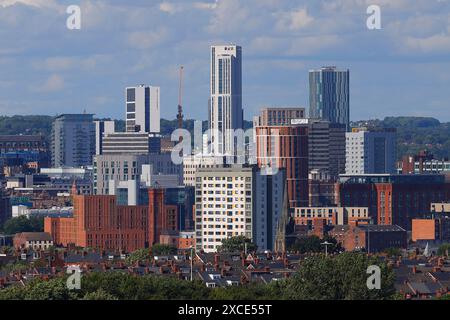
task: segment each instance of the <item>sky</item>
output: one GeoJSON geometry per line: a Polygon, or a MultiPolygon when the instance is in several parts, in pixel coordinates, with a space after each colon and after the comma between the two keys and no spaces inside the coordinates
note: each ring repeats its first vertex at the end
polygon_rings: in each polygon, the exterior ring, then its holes
{"type": "Polygon", "coordinates": [[[243,103],[245,118],[250,120],[263,106],[302,106],[309,108],[308,70],[328,65],[350,70],[350,104],[352,120],[383,118],[387,116],[431,116],[443,121],[450,121],[450,0],[198,0],[194,1],[184,0],[0,0],[0,115],[31,114],[94,113],[97,117],[123,119],[125,114],[124,87],[133,85],[147,84],[161,87],[162,118],[175,119],[178,101],[178,67],[183,64],[185,71],[183,106],[186,119],[206,119],[209,93],[209,51],[211,45],[236,44],[243,47],[243,103]],[[369,30],[366,25],[368,5],[377,4],[381,10],[381,30],[369,30]],[[69,30],[65,24],[69,14],[65,11],[70,4],[81,7],[81,30],[69,30]]]}

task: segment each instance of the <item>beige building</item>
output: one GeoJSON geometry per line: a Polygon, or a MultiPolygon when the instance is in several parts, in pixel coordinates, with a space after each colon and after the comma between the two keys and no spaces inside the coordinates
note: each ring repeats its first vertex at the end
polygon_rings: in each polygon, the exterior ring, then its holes
{"type": "Polygon", "coordinates": [[[195,176],[198,169],[203,168],[207,169],[210,168],[217,168],[222,167],[224,163],[224,157],[207,156],[195,155],[190,156],[183,157],[183,181],[185,186],[195,186],[195,176]]]}
{"type": "Polygon", "coordinates": [[[14,236],[13,242],[15,248],[30,248],[36,250],[40,249],[41,250],[46,250],[53,245],[53,240],[50,234],[45,232],[26,232],[22,233],[19,233],[14,236]]]}
{"type": "Polygon", "coordinates": [[[307,225],[309,221],[320,219],[326,219],[328,225],[346,225],[353,221],[361,221],[361,220],[369,222],[370,218],[369,215],[369,211],[367,207],[296,207],[294,211],[294,219],[296,224],[301,225],[307,225]]]}

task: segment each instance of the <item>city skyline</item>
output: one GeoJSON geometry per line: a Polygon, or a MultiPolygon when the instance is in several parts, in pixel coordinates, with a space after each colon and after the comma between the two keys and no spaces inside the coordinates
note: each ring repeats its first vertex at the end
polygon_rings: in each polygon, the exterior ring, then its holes
{"type": "Polygon", "coordinates": [[[148,3],[134,0],[133,4],[123,1],[78,1],[82,14],[82,30],[68,30],[65,25],[68,16],[65,11],[70,1],[36,0],[0,1],[0,34],[5,41],[0,46],[0,62],[3,72],[0,76],[0,112],[7,115],[20,114],[56,114],[87,111],[101,117],[122,118],[124,101],[123,89],[143,82],[161,87],[161,114],[163,118],[174,119],[177,111],[178,69],[181,64],[185,66],[185,82],[184,111],[186,118],[206,120],[209,91],[209,49],[210,45],[234,43],[243,47],[243,98],[244,118],[249,121],[263,106],[286,105],[309,107],[308,70],[334,64],[340,69],[350,69],[352,75],[351,108],[350,120],[377,118],[400,115],[431,116],[443,121],[450,121],[447,84],[449,71],[450,32],[449,1],[397,1],[393,2],[381,1],[382,30],[367,30],[367,4],[363,1],[240,1],[236,0],[209,2],[168,1],[148,3]]]}

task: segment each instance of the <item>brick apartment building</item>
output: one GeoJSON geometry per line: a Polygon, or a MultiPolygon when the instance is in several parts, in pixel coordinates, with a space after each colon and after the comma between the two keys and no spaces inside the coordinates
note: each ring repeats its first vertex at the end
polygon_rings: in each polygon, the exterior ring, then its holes
{"type": "Polygon", "coordinates": [[[390,226],[369,225],[367,224],[361,225],[357,223],[340,226],[336,226],[327,233],[336,239],[346,251],[355,251],[364,250],[370,253],[380,252],[390,248],[407,248],[407,233],[403,228],[394,225],[390,226]]]}
{"type": "Polygon", "coordinates": [[[431,203],[431,213],[427,216],[420,219],[412,219],[412,241],[417,242],[417,241],[446,242],[450,241],[450,203],[431,203]]]}
{"type": "Polygon", "coordinates": [[[397,225],[409,231],[412,229],[412,219],[422,217],[425,213],[429,212],[430,204],[434,202],[446,201],[450,199],[450,183],[445,181],[445,176],[441,175],[401,175],[379,174],[372,174],[368,175],[349,175],[341,176],[341,180],[337,187],[340,206],[355,207],[368,207],[370,216],[375,224],[382,225],[397,225]]]}
{"type": "Polygon", "coordinates": [[[166,205],[165,189],[149,189],[149,205],[128,206],[118,205],[116,196],[104,195],[97,195],[91,196],[73,195],[74,209],[73,218],[45,218],[44,226],[45,232],[50,233],[56,245],[67,246],[74,243],[76,246],[93,248],[103,250],[118,250],[129,252],[148,247],[160,242],[160,236],[166,231],[180,231],[178,227],[178,207],[174,205],[166,205]]]}

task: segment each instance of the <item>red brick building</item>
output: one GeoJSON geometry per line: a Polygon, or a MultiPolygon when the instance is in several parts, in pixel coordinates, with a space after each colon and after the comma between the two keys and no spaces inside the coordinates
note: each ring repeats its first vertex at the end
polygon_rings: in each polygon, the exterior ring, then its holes
{"type": "Polygon", "coordinates": [[[305,125],[284,125],[282,126],[258,126],[255,128],[256,132],[256,152],[257,162],[259,167],[270,165],[286,169],[287,188],[290,207],[294,207],[307,206],[309,201],[308,178],[308,127],[305,125]]]}
{"type": "Polygon", "coordinates": [[[327,233],[336,239],[346,251],[357,251],[364,250],[371,253],[380,252],[390,248],[407,248],[407,234],[405,230],[398,226],[391,226],[363,225],[355,224],[340,226],[336,226],[327,233]]]}
{"type": "Polygon", "coordinates": [[[450,199],[450,183],[446,182],[444,176],[440,175],[402,175],[375,174],[371,175],[363,175],[341,176],[341,180],[337,186],[340,206],[368,207],[370,216],[375,223],[381,225],[398,225],[407,230],[411,230],[411,223],[413,218],[419,218],[429,211],[431,203],[436,202],[446,201],[450,199]]]}
{"type": "Polygon", "coordinates": [[[179,232],[179,206],[166,204],[166,191],[162,189],[149,189],[149,206],[125,206],[117,205],[116,196],[103,195],[87,196],[73,195],[74,209],[74,214],[72,218],[45,218],[44,227],[45,231],[51,234],[54,240],[55,244],[65,246],[72,244],[82,247],[94,248],[103,250],[107,249],[120,250],[130,252],[142,248],[151,247],[154,243],[159,243],[161,234],[166,231],[179,232]]]}
{"type": "Polygon", "coordinates": [[[73,195],[74,207],[74,216],[71,218],[45,218],[44,227],[45,231],[51,234],[55,244],[66,246],[70,244],[75,244],[76,246],[94,248],[104,250],[121,250],[130,252],[140,248],[145,248],[147,240],[148,212],[148,206],[116,206],[116,196],[99,195],[93,196],[73,195]]]}

